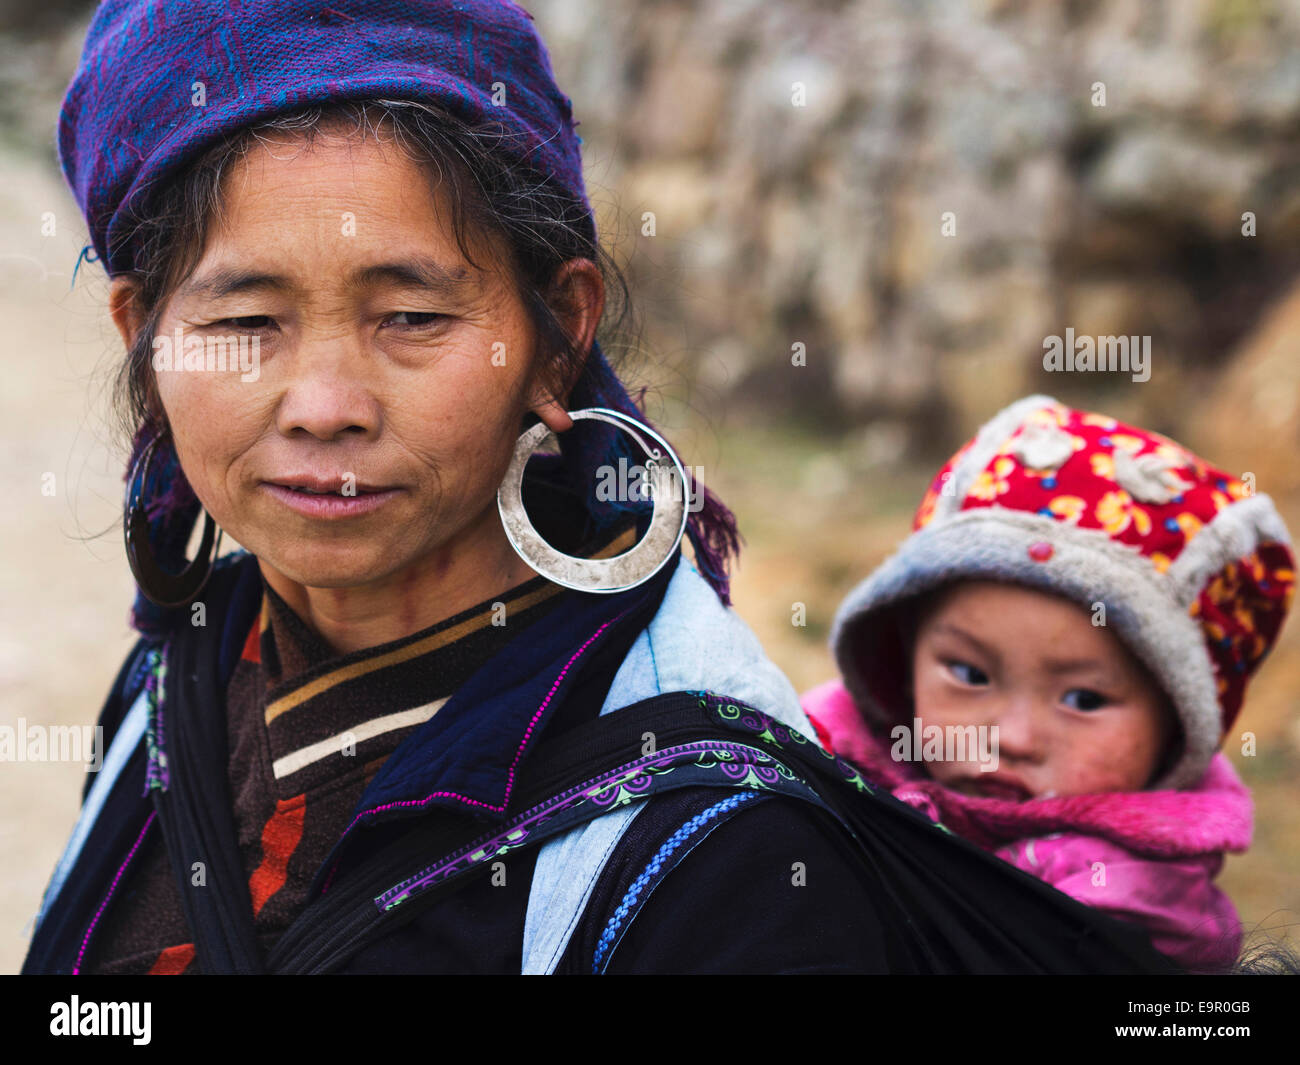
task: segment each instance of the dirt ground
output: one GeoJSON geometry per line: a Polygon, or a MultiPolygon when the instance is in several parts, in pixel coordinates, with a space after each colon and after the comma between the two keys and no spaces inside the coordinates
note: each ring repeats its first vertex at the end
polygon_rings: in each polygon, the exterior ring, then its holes
{"type": "MultiPolygon", "coordinates": [[[[0,396],[7,506],[0,508],[0,544],[5,560],[0,608],[0,724],[90,724],[132,638],[126,617],[132,588],[120,541],[121,453],[107,428],[106,386],[121,348],[103,310],[107,287],[98,265],[84,266],[73,287],[71,275],[84,232],[74,206],[54,174],[18,155],[0,157],[7,180],[0,188],[0,301],[6,374],[0,396]],[[42,235],[42,213],[54,212],[55,235],[42,235]]],[[[825,643],[830,620],[840,599],[904,534],[929,470],[904,468],[850,477],[839,455],[791,431],[765,432],[718,417],[707,423],[670,410],[662,419],[686,458],[738,513],[747,544],[735,588],[735,604],[800,691],[832,675],[825,643]],[[807,625],[790,623],[795,603],[806,604],[807,625]]],[[[1300,687],[1300,626],[1292,619],[1283,644],[1264,667],[1242,721],[1259,735],[1259,756],[1233,759],[1257,796],[1258,824],[1255,843],[1248,855],[1230,858],[1221,880],[1251,930],[1281,935],[1300,915],[1300,742],[1295,703],[1300,687]]],[[[81,764],[46,762],[0,764],[0,971],[18,971],[43,889],[76,817],[84,774],[81,764]]],[[[1300,529],[1300,515],[1293,507],[1286,516],[1300,529]]]]}

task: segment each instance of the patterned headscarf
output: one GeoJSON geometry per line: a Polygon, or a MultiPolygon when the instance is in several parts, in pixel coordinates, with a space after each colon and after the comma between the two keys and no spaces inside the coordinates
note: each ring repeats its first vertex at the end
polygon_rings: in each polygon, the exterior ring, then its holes
{"type": "MultiPolygon", "coordinates": [[[[444,107],[470,123],[499,123],[513,158],[556,181],[584,210],[583,227],[595,243],[595,223],[583,181],[579,139],[570,100],[557,88],[548,55],[527,11],[508,0],[333,0],[329,5],[309,0],[106,0],[97,11],[59,117],[59,161],[87,221],[95,254],[112,276],[133,269],[138,251],[133,242],[135,214],[151,195],[203,151],[239,129],[309,105],[382,98],[419,101],[444,107]]],[[[178,569],[199,509],[170,448],[161,449],[150,470],[154,549],[163,564],[178,569]]],[[[696,486],[704,502],[687,526],[702,572],[727,603],[726,559],[739,547],[733,516],[708,491],[696,486]]],[[[572,397],[573,407],[606,406],[644,419],[596,343],[572,397]]],[[[639,459],[626,435],[593,422],[584,445],[561,441],[581,483],[589,483],[598,466],[639,459]]],[[[144,630],[165,626],[166,617],[139,596],[135,623],[144,630]]],[[[591,499],[587,505],[598,525],[613,522],[627,507],[591,499]]],[[[133,461],[150,441],[143,434],[136,440],[133,461]]]]}

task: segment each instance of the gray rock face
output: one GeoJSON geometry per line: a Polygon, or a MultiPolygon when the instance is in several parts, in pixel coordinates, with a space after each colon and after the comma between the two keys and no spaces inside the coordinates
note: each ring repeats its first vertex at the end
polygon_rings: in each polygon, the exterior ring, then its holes
{"type": "Polygon", "coordinates": [[[645,314],[645,341],[656,357],[675,352],[681,373],[701,387],[700,403],[727,399],[836,426],[885,422],[918,442],[953,443],[933,426],[937,411],[968,425],[1018,394],[1038,388],[1078,399],[1123,387],[1118,379],[1044,373],[1043,339],[1071,327],[1080,335],[1150,335],[1162,401],[1135,400],[1141,409],[1167,408],[1186,379],[1179,371],[1219,361],[1295,269],[1300,220],[1300,7],[1260,3],[1153,4],[1130,0],[1074,5],[962,0],[946,3],[869,0],[791,4],[535,0],[531,6],[581,121],[591,180],[633,221],[618,226],[645,314]],[[654,214],[655,236],[639,236],[640,218],[654,214]],[[806,365],[791,364],[795,344],[804,344],[806,365]]]}

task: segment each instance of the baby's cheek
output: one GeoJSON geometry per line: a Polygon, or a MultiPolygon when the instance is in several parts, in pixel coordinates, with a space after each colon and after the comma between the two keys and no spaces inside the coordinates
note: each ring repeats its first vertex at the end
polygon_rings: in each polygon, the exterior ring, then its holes
{"type": "Polygon", "coordinates": [[[1152,760],[1145,746],[1130,736],[1120,735],[1081,745],[1067,759],[1062,774],[1062,786],[1057,789],[1060,794],[1081,794],[1094,792],[1131,791],[1142,790],[1152,771],[1152,760]]]}

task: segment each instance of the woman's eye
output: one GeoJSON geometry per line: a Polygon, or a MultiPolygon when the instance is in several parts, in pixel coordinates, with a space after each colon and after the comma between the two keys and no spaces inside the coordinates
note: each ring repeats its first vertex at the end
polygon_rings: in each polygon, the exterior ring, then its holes
{"type": "Polygon", "coordinates": [[[947,663],[948,670],[963,684],[978,686],[986,685],[990,678],[981,670],[968,663],[957,661],[947,663]]]}
{"type": "Polygon", "coordinates": [[[273,322],[268,316],[258,315],[227,318],[211,323],[211,328],[224,327],[240,331],[259,332],[269,328],[273,322]]]}
{"type": "Polygon", "coordinates": [[[1099,709],[1109,702],[1107,697],[1095,691],[1087,689],[1072,689],[1063,695],[1063,701],[1066,706],[1076,710],[1085,711],[1091,711],[1099,709]]]}
{"type": "Polygon", "coordinates": [[[447,316],[432,312],[395,312],[388,320],[389,324],[414,328],[425,327],[436,323],[447,316]]]}

